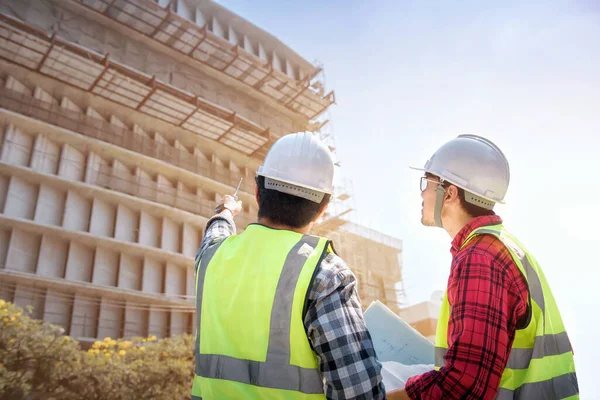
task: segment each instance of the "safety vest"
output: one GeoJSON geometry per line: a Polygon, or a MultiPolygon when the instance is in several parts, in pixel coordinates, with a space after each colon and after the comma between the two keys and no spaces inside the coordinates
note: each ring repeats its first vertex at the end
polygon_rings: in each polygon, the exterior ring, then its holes
{"type": "MultiPolygon", "coordinates": [[[[579,393],[572,348],[559,311],[545,277],[535,258],[500,224],[481,227],[473,231],[463,243],[463,247],[476,235],[487,234],[494,235],[505,245],[528,284],[529,294],[529,306],[531,317],[526,327],[517,329],[508,361],[501,378],[497,399],[579,399],[579,393]]],[[[437,327],[435,345],[435,368],[438,369],[444,365],[444,357],[448,348],[448,324],[451,308],[446,291],[443,300],[437,327]]]]}
{"type": "Polygon", "coordinates": [[[198,262],[196,275],[197,327],[195,350],[196,365],[191,398],[208,400],[217,399],[325,399],[323,382],[316,357],[308,340],[303,321],[303,312],[307,298],[307,292],[319,263],[331,248],[327,239],[284,230],[278,230],[252,223],[242,234],[232,236],[209,248],[198,262]]]}

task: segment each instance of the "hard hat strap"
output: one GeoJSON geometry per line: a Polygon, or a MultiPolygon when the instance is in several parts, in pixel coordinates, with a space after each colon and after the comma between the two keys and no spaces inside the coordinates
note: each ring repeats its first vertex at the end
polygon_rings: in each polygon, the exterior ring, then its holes
{"type": "Polygon", "coordinates": [[[435,188],[436,192],[436,197],[434,209],[434,221],[436,226],[443,228],[441,217],[442,208],[443,204],[443,200],[445,193],[445,189],[440,181],[440,184],[435,188]]]}

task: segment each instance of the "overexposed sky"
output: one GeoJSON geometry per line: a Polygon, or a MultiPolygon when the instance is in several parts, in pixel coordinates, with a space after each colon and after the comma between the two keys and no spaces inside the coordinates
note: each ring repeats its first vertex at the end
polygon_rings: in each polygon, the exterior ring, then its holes
{"type": "Polygon", "coordinates": [[[410,0],[402,1],[307,0],[300,2],[221,0],[222,4],[278,37],[310,61],[317,59],[324,63],[328,87],[335,89],[338,103],[331,110],[342,175],[352,179],[359,222],[404,240],[403,267],[408,298],[412,304],[428,299],[432,291],[444,289],[450,266],[450,238],[443,230],[420,226],[419,172],[408,170],[407,165],[422,165],[440,145],[462,133],[474,133],[490,138],[505,152],[511,167],[511,181],[505,205],[496,208],[508,227],[538,259],[552,288],[574,346],[582,399],[599,399],[597,362],[600,352],[595,339],[600,336],[600,328],[596,318],[600,305],[600,72],[600,4],[597,0],[529,2],[509,1],[503,2],[410,0]]]}

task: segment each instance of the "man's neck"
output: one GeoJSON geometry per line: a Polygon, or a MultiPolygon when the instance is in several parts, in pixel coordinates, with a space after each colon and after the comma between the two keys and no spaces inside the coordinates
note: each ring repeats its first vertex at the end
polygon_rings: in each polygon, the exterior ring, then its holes
{"type": "Polygon", "coordinates": [[[311,223],[304,227],[300,228],[295,228],[290,226],[274,223],[265,218],[259,218],[257,222],[263,225],[273,229],[282,230],[287,230],[295,232],[302,234],[307,234],[310,230],[312,227],[312,223],[311,223]]]}
{"type": "Polygon", "coordinates": [[[464,226],[475,218],[465,213],[461,213],[453,218],[449,218],[443,221],[444,228],[448,233],[452,239],[461,231],[464,226]]]}

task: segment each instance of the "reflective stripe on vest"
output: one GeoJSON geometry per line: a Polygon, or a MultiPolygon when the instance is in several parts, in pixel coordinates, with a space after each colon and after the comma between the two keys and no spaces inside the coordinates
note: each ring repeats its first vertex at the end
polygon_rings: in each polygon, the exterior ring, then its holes
{"type": "MultiPolygon", "coordinates": [[[[509,235],[501,225],[478,228],[463,242],[463,247],[477,234],[490,234],[495,236],[505,245],[527,282],[530,296],[531,318],[527,327],[516,331],[515,339],[501,380],[497,399],[523,399],[536,398],[551,399],[578,398],[579,392],[573,359],[572,348],[551,292],[535,259],[528,255],[516,239],[509,235]]],[[[435,361],[436,370],[445,365],[444,358],[448,350],[447,330],[450,306],[446,292],[443,300],[436,336],[435,361]]]]}
{"type": "MultiPolygon", "coordinates": [[[[290,390],[307,394],[323,394],[323,381],[317,369],[305,368],[290,364],[291,351],[290,346],[290,331],[294,294],[299,277],[308,258],[319,243],[320,237],[304,235],[293,247],[288,253],[277,284],[273,306],[271,312],[267,356],[264,362],[236,358],[218,354],[200,354],[200,330],[202,326],[201,316],[202,312],[202,296],[197,294],[197,301],[196,312],[198,319],[195,349],[196,365],[195,373],[199,377],[232,381],[267,388],[290,390]]],[[[197,288],[203,288],[207,268],[218,249],[225,241],[209,247],[201,259],[197,274],[197,288]]],[[[192,397],[196,399],[201,399],[197,396],[192,397]]]]}
{"type": "MultiPolygon", "coordinates": [[[[556,334],[548,334],[536,337],[533,348],[512,348],[508,359],[507,368],[516,369],[527,369],[532,359],[539,359],[544,357],[558,355],[572,351],[571,345],[566,332],[556,334]]],[[[435,366],[444,366],[444,357],[447,353],[447,349],[439,347],[435,347],[435,366]]]]}

